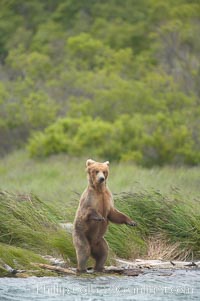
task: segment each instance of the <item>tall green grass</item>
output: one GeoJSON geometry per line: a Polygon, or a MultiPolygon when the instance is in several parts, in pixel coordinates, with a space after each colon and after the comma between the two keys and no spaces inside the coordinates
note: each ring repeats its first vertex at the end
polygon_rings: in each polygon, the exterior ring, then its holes
{"type": "MultiPolygon", "coordinates": [[[[0,160],[0,189],[5,190],[22,193],[33,193],[45,200],[55,204],[62,214],[63,209],[74,203],[74,199],[78,199],[75,192],[81,193],[87,185],[85,169],[85,161],[90,157],[73,158],[63,155],[59,155],[40,160],[36,160],[30,159],[25,151],[18,151],[0,160]]],[[[156,167],[149,169],[139,167],[133,164],[110,162],[110,175],[108,181],[108,185],[113,193],[130,192],[135,192],[148,191],[152,189],[158,191],[163,194],[171,194],[175,196],[180,195],[181,198],[187,200],[200,199],[200,187],[199,183],[200,171],[200,167],[186,168],[188,167],[166,167],[160,168],[156,167]]],[[[92,158],[97,160],[99,158],[92,158]]]]}
{"type": "Polygon", "coordinates": [[[29,270],[29,275],[45,276],[52,275],[51,273],[47,273],[43,271],[39,268],[33,265],[33,263],[39,263],[37,262],[46,263],[46,259],[45,261],[41,256],[30,250],[26,250],[26,249],[14,246],[11,246],[7,244],[0,243],[0,277],[5,276],[12,276],[12,274],[5,268],[5,264],[8,265],[14,269],[22,270],[27,269],[25,270],[29,270]]]}
{"type": "MultiPolygon", "coordinates": [[[[110,223],[106,238],[109,244],[111,254],[126,258],[132,258],[148,256],[150,246],[149,242],[160,241],[160,246],[172,250],[167,256],[172,259],[200,258],[200,187],[199,182],[200,168],[172,168],[172,167],[145,169],[129,164],[115,164],[111,162],[109,179],[108,184],[114,195],[115,205],[118,209],[132,217],[139,224],[135,229],[124,225],[115,225],[110,223]]],[[[86,186],[87,182],[85,171],[85,158],[70,158],[64,155],[55,156],[42,160],[31,160],[25,152],[20,151],[10,155],[0,161],[0,249],[8,247],[15,247],[31,251],[38,254],[50,254],[56,256],[62,256],[71,260],[72,264],[76,262],[74,249],[71,236],[58,226],[58,222],[72,222],[78,205],[80,195],[86,186]]],[[[3,253],[1,252],[0,259],[3,253]]]]}
{"type": "Polygon", "coordinates": [[[119,256],[124,251],[127,258],[138,256],[143,256],[147,255],[148,249],[148,241],[155,236],[156,240],[159,237],[161,241],[165,241],[169,243],[173,246],[178,244],[178,252],[170,255],[171,259],[200,258],[200,220],[199,201],[189,202],[184,201],[169,195],[165,196],[158,192],[152,191],[153,192],[137,193],[124,193],[118,196],[116,200],[116,206],[123,212],[127,214],[139,223],[136,229],[127,230],[123,228],[118,228],[114,225],[111,225],[111,229],[108,235],[108,239],[112,248],[119,256]]]}
{"type": "Polygon", "coordinates": [[[73,250],[71,235],[59,227],[58,223],[59,221],[59,216],[55,209],[51,205],[47,204],[34,195],[28,195],[16,194],[0,191],[0,242],[5,244],[17,246],[26,249],[28,249],[40,254],[51,254],[57,256],[61,256],[68,257],[73,260],[75,259],[74,248],[73,250]]]}

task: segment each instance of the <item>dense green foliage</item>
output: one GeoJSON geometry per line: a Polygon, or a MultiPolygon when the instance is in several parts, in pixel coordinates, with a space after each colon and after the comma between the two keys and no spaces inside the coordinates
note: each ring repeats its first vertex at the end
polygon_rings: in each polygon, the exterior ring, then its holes
{"type": "Polygon", "coordinates": [[[200,126],[198,119],[200,115],[199,90],[200,72],[200,44],[199,40],[200,30],[200,4],[198,0],[181,0],[177,1],[167,0],[128,0],[124,2],[115,0],[105,1],[62,0],[30,1],[13,0],[0,2],[0,62],[1,66],[0,101],[0,127],[1,153],[23,145],[31,135],[29,146],[31,154],[35,156],[44,156],[60,152],[83,154],[91,150],[92,154],[110,159],[133,161],[146,166],[157,164],[174,163],[195,165],[200,163],[200,140],[199,136],[200,126]]]}
{"type": "Polygon", "coordinates": [[[148,166],[155,164],[161,165],[166,163],[181,164],[198,164],[200,161],[200,153],[194,144],[188,129],[185,125],[181,124],[179,120],[175,121],[161,113],[151,116],[144,116],[135,114],[133,117],[127,115],[123,115],[113,122],[105,121],[98,119],[93,120],[89,117],[85,118],[72,118],[60,119],[55,123],[44,130],[44,132],[35,133],[30,139],[28,148],[32,156],[42,157],[63,152],[73,155],[79,156],[81,154],[87,156],[87,154],[95,158],[100,157],[105,159],[109,158],[113,160],[131,161],[148,166]]]}

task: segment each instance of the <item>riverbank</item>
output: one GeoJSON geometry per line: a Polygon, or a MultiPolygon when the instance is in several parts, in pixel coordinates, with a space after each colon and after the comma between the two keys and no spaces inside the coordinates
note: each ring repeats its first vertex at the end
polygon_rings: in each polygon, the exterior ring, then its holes
{"type": "MultiPolygon", "coordinates": [[[[117,207],[125,213],[132,212],[138,212],[139,227],[134,231],[126,226],[110,224],[108,232],[106,236],[110,247],[109,257],[107,261],[107,265],[114,265],[124,269],[168,268],[176,268],[199,267],[198,254],[198,246],[199,242],[197,234],[199,222],[198,215],[192,214],[191,208],[188,208],[185,203],[177,200],[168,199],[157,193],[150,194],[135,194],[127,193],[122,195],[118,195],[117,202],[117,207]],[[144,263],[140,260],[134,261],[134,254],[139,255],[140,258],[145,258],[144,263]],[[154,257],[163,259],[159,261],[146,260],[154,257]],[[121,266],[119,265],[122,255],[125,260],[132,259],[128,261],[121,261],[121,266]],[[173,228],[168,228],[174,220],[173,228]],[[186,262],[187,258],[191,261],[186,262]],[[182,224],[180,228],[180,220],[182,224]],[[175,238],[177,242],[173,241],[175,238]]],[[[55,276],[59,274],[71,273],[54,268],[43,268],[51,263],[50,258],[58,258],[58,265],[65,269],[69,268],[72,274],[75,272],[76,258],[71,235],[72,223],[61,223],[58,212],[52,204],[48,204],[32,194],[17,194],[1,191],[0,194],[0,226],[1,233],[0,238],[0,277],[7,276],[27,277],[30,276],[55,276]]],[[[89,261],[89,265],[93,265],[93,261],[89,261]]],[[[53,264],[56,268],[56,260],[53,264]]]]}
{"type": "MultiPolygon", "coordinates": [[[[0,188],[0,277],[8,274],[4,267],[8,265],[14,270],[33,270],[33,274],[43,275],[47,273],[56,275],[55,271],[46,271],[40,267],[29,265],[33,263],[49,264],[48,260],[41,256],[49,255],[56,258],[60,258],[67,263],[67,267],[76,268],[76,258],[70,231],[81,192],[87,184],[84,169],[80,164],[79,160],[62,156],[50,158],[43,161],[34,161],[28,158],[25,153],[19,152],[0,161],[0,175],[1,179],[0,188]]],[[[199,178],[200,171],[196,168],[187,171],[183,169],[178,170],[162,169],[145,170],[133,165],[115,165],[111,168],[110,187],[113,192],[116,208],[132,217],[138,223],[138,227],[133,229],[125,225],[117,225],[110,223],[106,237],[109,247],[109,255],[106,265],[111,266],[116,264],[115,258],[121,258],[132,261],[136,258],[155,259],[169,262],[170,261],[197,262],[200,258],[200,204],[198,195],[200,195],[199,185],[195,184],[199,178]],[[188,197],[189,189],[193,188],[193,193],[188,197]],[[169,190],[169,185],[173,181],[173,189],[169,190]],[[165,193],[163,187],[168,187],[165,193]],[[121,194],[117,191],[126,191],[121,194]]],[[[87,266],[94,266],[91,259],[87,266]]]]}
{"type": "MultiPolygon", "coordinates": [[[[133,261],[115,258],[114,265],[110,266],[106,266],[104,271],[100,273],[96,273],[92,268],[88,268],[87,273],[82,274],[83,277],[95,277],[105,275],[114,275],[129,276],[134,277],[144,273],[147,273],[151,271],[156,271],[160,272],[165,271],[168,275],[168,276],[172,275],[174,270],[183,270],[187,271],[192,270],[200,271],[200,261],[173,261],[153,260],[137,259],[133,261]]],[[[33,258],[38,262],[28,262],[28,266],[26,266],[27,269],[22,270],[18,269],[14,269],[10,266],[6,264],[1,260],[1,266],[0,270],[2,274],[1,277],[9,277],[26,278],[34,276],[38,277],[42,277],[75,276],[81,276],[77,272],[75,267],[71,267],[61,258],[56,258],[50,255],[42,256],[38,256],[33,258]]]]}

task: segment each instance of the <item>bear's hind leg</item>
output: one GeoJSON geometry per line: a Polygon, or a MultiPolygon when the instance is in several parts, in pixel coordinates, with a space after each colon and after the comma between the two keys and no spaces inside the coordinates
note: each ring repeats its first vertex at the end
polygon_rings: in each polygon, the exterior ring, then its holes
{"type": "Polygon", "coordinates": [[[74,238],[74,245],[76,250],[77,262],[77,271],[80,272],[86,272],[87,270],[87,262],[91,253],[91,251],[89,243],[86,237],[82,236],[80,237],[77,235],[75,235],[74,238]]]}
{"type": "Polygon", "coordinates": [[[94,259],[95,259],[96,263],[94,269],[94,270],[99,271],[103,271],[105,262],[106,262],[107,257],[108,253],[108,247],[107,243],[104,238],[100,238],[102,239],[91,245],[91,254],[94,259]]]}

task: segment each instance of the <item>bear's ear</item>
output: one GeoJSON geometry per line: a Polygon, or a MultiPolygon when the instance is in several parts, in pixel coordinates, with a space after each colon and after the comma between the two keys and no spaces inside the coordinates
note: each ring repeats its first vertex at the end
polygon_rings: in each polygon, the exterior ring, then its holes
{"type": "Polygon", "coordinates": [[[88,159],[86,162],[86,167],[90,166],[91,164],[95,163],[95,161],[91,159],[88,159]]]}
{"type": "Polygon", "coordinates": [[[108,167],[109,165],[109,161],[107,161],[103,163],[106,164],[108,167]]]}

